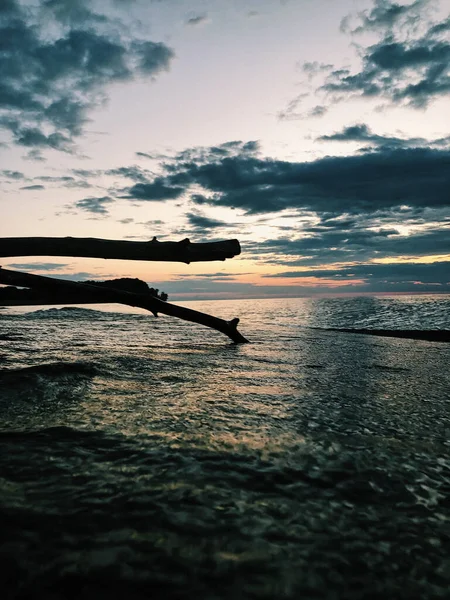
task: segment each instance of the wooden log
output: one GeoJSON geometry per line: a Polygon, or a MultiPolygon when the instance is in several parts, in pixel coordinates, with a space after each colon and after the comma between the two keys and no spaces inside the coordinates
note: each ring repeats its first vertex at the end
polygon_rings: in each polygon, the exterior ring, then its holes
{"type": "MultiPolygon", "coordinates": [[[[51,292],[47,290],[39,289],[22,288],[11,286],[0,286],[0,306],[16,306],[49,305],[55,304],[55,291],[51,292]]],[[[92,304],[92,300],[86,294],[79,291],[71,290],[69,291],[58,291],[58,304],[92,304]]],[[[135,280],[142,283],[146,289],[128,289],[115,284],[124,280],[120,279],[109,282],[109,285],[102,285],[101,287],[113,288],[117,290],[123,290],[158,298],[165,301],[167,299],[151,292],[151,290],[142,280],[135,280]]],[[[106,300],[99,298],[95,303],[105,303],[106,300]]],[[[96,285],[97,282],[87,281],[88,284],[96,285]]],[[[104,284],[108,282],[100,282],[104,284]]]]}
{"type": "Polygon", "coordinates": [[[109,240],[93,238],[78,238],[68,237],[62,238],[40,237],[0,238],[0,257],[35,256],[52,256],[83,257],[155,261],[165,261],[182,262],[188,264],[192,262],[224,260],[240,254],[240,245],[237,239],[205,243],[192,243],[187,238],[179,242],[159,242],[154,237],[151,241],[139,242],[135,241],[109,240]]]}
{"type": "Polygon", "coordinates": [[[176,317],[186,321],[197,323],[214,329],[226,335],[235,343],[245,343],[249,341],[236,329],[239,322],[237,318],[227,321],[208,314],[172,304],[146,294],[137,294],[116,289],[97,286],[9,270],[0,267],[0,283],[3,284],[37,289],[43,291],[45,295],[50,296],[52,304],[60,304],[59,299],[73,294],[74,301],[68,303],[77,303],[76,298],[84,297],[84,303],[110,302],[124,304],[135,307],[139,307],[150,311],[156,316],[160,313],[176,317]]]}

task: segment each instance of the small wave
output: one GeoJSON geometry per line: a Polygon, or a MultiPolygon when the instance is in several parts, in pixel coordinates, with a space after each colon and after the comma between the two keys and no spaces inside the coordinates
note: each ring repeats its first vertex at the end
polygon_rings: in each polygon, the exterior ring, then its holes
{"type": "Polygon", "coordinates": [[[21,339],[24,337],[16,334],[5,333],[7,334],[0,334],[0,341],[15,341],[21,339]]]}
{"type": "Polygon", "coordinates": [[[326,331],[371,335],[409,339],[442,342],[450,342],[450,330],[441,330],[435,329],[431,330],[407,329],[374,329],[366,328],[362,329],[354,328],[333,328],[311,327],[311,329],[326,331]]]}
{"type": "Polygon", "coordinates": [[[40,309],[26,314],[26,318],[41,319],[45,319],[49,318],[54,319],[64,318],[65,319],[69,318],[84,319],[104,319],[107,313],[92,309],[67,306],[69,307],[58,308],[40,309]]]}
{"type": "Polygon", "coordinates": [[[0,380],[2,383],[6,382],[23,381],[24,378],[36,376],[53,377],[72,375],[78,375],[91,377],[99,374],[99,369],[93,363],[83,362],[56,362],[54,363],[45,363],[40,365],[36,365],[28,367],[9,369],[0,369],[0,380]]]}
{"type": "Polygon", "coordinates": [[[374,369],[388,372],[397,373],[411,372],[411,369],[407,368],[393,366],[391,365],[374,364],[367,367],[370,369],[374,369]]]}

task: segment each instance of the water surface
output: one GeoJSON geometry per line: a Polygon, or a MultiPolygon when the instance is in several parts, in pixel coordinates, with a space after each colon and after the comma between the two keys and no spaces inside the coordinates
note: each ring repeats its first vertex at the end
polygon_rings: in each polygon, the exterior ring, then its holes
{"type": "Polygon", "coordinates": [[[294,300],[288,299],[184,303],[223,318],[241,317],[240,329],[253,343],[236,346],[216,331],[163,316],[156,319],[138,310],[124,312],[117,306],[99,307],[6,309],[0,313],[0,485],[3,520],[2,559],[8,565],[10,597],[109,597],[116,592],[130,597],[215,598],[447,598],[448,582],[450,464],[449,459],[450,345],[418,340],[387,338],[309,329],[313,327],[346,327],[408,329],[450,329],[447,297],[421,297],[294,300]]]}

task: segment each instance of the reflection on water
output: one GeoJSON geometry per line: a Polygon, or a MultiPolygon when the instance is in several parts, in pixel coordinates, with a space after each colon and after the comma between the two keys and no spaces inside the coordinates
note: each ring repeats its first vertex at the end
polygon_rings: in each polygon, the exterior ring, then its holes
{"type": "Polygon", "coordinates": [[[0,508],[7,521],[0,534],[2,562],[11,577],[5,585],[11,597],[103,597],[120,594],[127,597],[208,598],[328,598],[331,589],[337,598],[445,598],[448,587],[444,576],[450,491],[449,439],[450,347],[446,344],[310,330],[307,326],[384,327],[390,313],[392,328],[449,327],[448,299],[428,297],[419,302],[413,299],[281,300],[189,303],[223,318],[241,317],[241,331],[254,343],[235,346],[217,332],[162,316],[156,319],[140,311],[120,313],[112,305],[107,313],[85,309],[5,310],[0,317],[0,508]]]}
{"type": "MultiPolygon", "coordinates": [[[[0,392],[6,423],[10,418],[12,427],[19,413],[21,426],[70,425],[88,427],[105,427],[129,434],[158,430],[190,432],[196,435],[234,433],[237,441],[245,430],[248,436],[296,437],[303,427],[342,431],[344,418],[346,432],[367,430],[368,411],[377,412],[379,406],[393,430],[407,432],[413,420],[408,406],[426,397],[429,404],[429,415],[422,415],[420,428],[434,430],[432,406],[448,394],[448,346],[422,342],[309,330],[306,325],[347,326],[356,310],[360,310],[358,325],[381,325],[389,305],[394,325],[404,327],[403,314],[420,313],[421,327],[427,327],[426,319],[434,315],[438,323],[446,325],[450,300],[440,297],[427,297],[420,300],[402,297],[392,299],[380,298],[326,299],[320,300],[288,299],[192,303],[202,310],[212,312],[226,319],[239,315],[242,319],[242,330],[254,343],[247,345],[232,345],[219,333],[197,325],[162,316],[157,319],[142,313],[101,312],[84,308],[8,312],[0,317],[1,332],[0,351],[4,370],[51,363],[88,364],[95,372],[88,385],[86,372],[67,370],[50,378],[45,372],[30,374],[14,388],[20,403],[10,401],[11,390],[0,392]]],[[[409,316],[408,326],[412,327],[419,318],[409,316]]]]}

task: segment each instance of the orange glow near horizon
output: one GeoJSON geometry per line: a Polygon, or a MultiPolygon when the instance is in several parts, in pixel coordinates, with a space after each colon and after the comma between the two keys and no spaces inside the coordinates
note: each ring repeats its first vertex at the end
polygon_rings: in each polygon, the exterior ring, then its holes
{"type": "MultiPolygon", "coordinates": [[[[336,263],[319,265],[315,268],[311,267],[290,266],[288,262],[283,265],[275,265],[265,262],[270,256],[264,255],[261,260],[256,260],[238,257],[233,260],[196,263],[189,264],[169,262],[151,262],[124,260],[105,260],[89,258],[39,257],[16,257],[2,260],[4,267],[30,272],[56,278],[62,275],[79,279],[95,279],[100,280],[127,277],[140,279],[163,290],[165,283],[183,282],[187,288],[192,281],[192,290],[169,293],[171,297],[221,299],[271,296],[270,288],[274,289],[274,295],[319,295],[360,294],[359,289],[368,284],[368,280],[359,277],[351,278],[316,277],[314,273],[318,270],[334,270],[347,269],[360,264],[401,264],[414,263],[429,264],[442,261],[450,261],[450,255],[387,257],[362,263],[336,263]],[[304,272],[304,277],[266,277],[288,272],[304,272]],[[207,282],[222,284],[220,292],[201,284],[207,282]],[[247,289],[235,287],[229,291],[223,288],[227,283],[247,285],[247,289]],[[340,292],[340,288],[346,288],[344,292],[340,292]],[[273,288],[280,288],[279,293],[273,288]]],[[[416,281],[417,293],[425,293],[420,291],[422,282],[416,281]]],[[[440,293],[437,284],[435,293],[440,293]]]]}

